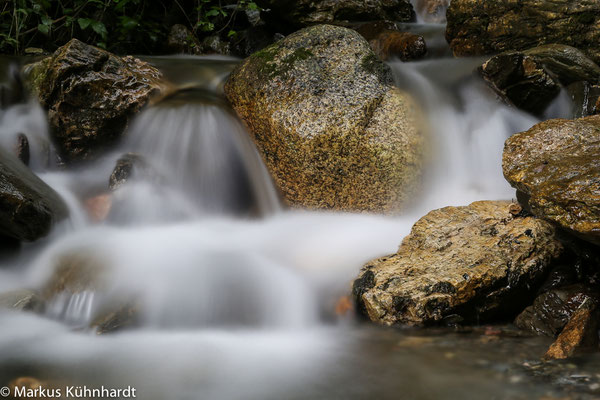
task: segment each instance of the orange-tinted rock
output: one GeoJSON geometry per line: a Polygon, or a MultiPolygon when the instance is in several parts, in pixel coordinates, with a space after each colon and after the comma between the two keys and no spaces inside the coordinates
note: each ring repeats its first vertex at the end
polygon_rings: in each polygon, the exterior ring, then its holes
{"type": "Polygon", "coordinates": [[[403,61],[415,60],[424,57],[427,52],[425,40],[422,36],[411,33],[392,30],[388,30],[381,33],[375,38],[369,41],[372,48],[376,55],[381,59],[385,61],[394,58],[398,58],[403,61]]]}

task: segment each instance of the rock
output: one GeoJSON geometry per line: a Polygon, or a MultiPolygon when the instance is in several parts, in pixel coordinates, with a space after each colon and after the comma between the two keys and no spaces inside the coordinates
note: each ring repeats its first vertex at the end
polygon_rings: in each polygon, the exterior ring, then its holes
{"type": "Polygon", "coordinates": [[[135,153],[126,153],[118,160],[109,180],[109,188],[114,191],[126,183],[129,179],[133,178],[137,175],[147,175],[150,168],[142,156],[135,153]]]}
{"type": "Polygon", "coordinates": [[[403,61],[407,61],[419,59],[425,56],[427,49],[425,41],[422,36],[411,33],[389,30],[379,34],[377,37],[369,42],[376,55],[382,60],[386,61],[392,58],[396,57],[403,61]]]}
{"type": "Polygon", "coordinates": [[[519,202],[537,216],[551,221],[593,243],[600,244],[600,185],[599,177],[600,169],[600,115],[574,120],[554,119],[537,124],[528,131],[515,134],[506,141],[503,156],[503,170],[505,178],[517,191],[519,202]]]}
{"type": "Polygon", "coordinates": [[[346,210],[397,211],[410,196],[420,179],[424,140],[420,127],[419,113],[410,97],[392,86],[391,72],[372,52],[367,42],[356,32],[346,28],[321,25],[299,31],[249,57],[234,70],[225,85],[225,93],[234,108],[248,127],[286,203],[294,207],[346,210]]]}
{"type": "Polygon", "coordinates": [[[4,308],[11,309],[19,311],[24,311],[35,310],[40,308],[40,301],[38,296],[35,291],[23,289],[24,290],[16,290],[0,294],[0,308],[4,308]]]}
{"type": "Polygon", "coordinates": [[[557,339],[550,347],[544,356],[544,360],[563,359],[570,357],[580,347],[598,347],[598,302],[588,297],[573,314],[557,339]]]}
{"type": "Polygon", "coordinates": [[[417,19],[410,0],[373,0],[367,1],[355,0],[258,0],[256,2],[261,8],[270,10],[262,15],[269,25],[285,33],[289,33],[301,28],[318,24],[339,24],[349,22],[357,22],[377,20],[386,20],[402,22],[411,22],[417,19]]]}
{"type": "Polygon", "coordinates": [[[106,193],[98,195],[86,199],[84,202],[84,206],[87,212],[89,217],[92,221],[97,223],[106,220],[111,210],[112,206],[112,195],[109,193],[106,193]]]}
{"type": "Polygon", "coordinates": [[[569,46],[552,44],[538,47],[523,51],[508,51],[493,57],[481,66],[480,72],[484,78],[499,95],[519,108],[534,114],[541,114],[560,92],[561,85],[566,86],[574,82],[583,81],[595,83],[600,79],[600,68],[577,49],[569,46]]]}
{"type": "Polygon", "coordinates": [[[510,315],[529,303],[530,296],[562,251],[562,246],[555,236],[555,231],[551,224],[533,217],[511,214],[511,203],[499,201],[479,201],[463,207],[448,207],[432,211],[416,223],[395,254],[369,262],[363,268],[353,286],[353,293],[359,309],[373,321],[386,325],[399,324],[419,325],[440,322],[445,318],[459,319],[466,322],[483,322],[510,315]]]}
{"type": "Polygon", "coordinates": [[[48,234],[53,224],[64,218],[68,215],[68,209],[59,195],[34,174],[20,161],[13,155],[0,148],[0,234],[24,241],[32,241],[40,238],[48,234]]]}
{"type": "Polygon", "coordinates": [[[600,3],[595,0],[526,0],[516,1],[494,0],[452,0],[447,12],[446,38],[456,56],[465,56],[491,54],[511,50],[522,50],[545,44],[557,43],[572,46],[581,50],[596,63],[600,63],[600,3]]]}
{"type": "Polygon", "coordinates": [[[446,22],[446,11],[450,3],[450,0],[417,0],[415,7],[418,14],[423,18],[425,22],[440,23],[446,22]]]}
{"type": "Polygon", "coordinates": [[[573,102],[575,108],[574,113],[577,118],[593,115],[600,114],[600,85],[593,85],[588,82],[583,82],[579,81],[572,84],[567,87],[568,92],[573,102]]]}
{"type": "Polygon", "coordinates": [[[229,42],[223,40],[217,35],[212,35],[202,40],[201,47],[201,54],[208,54],[231,55],[231,46],[229,42]]]}
{"type": "Polygon", "coordinates": [[[197,54],[201,53],[201,46],[196,36],[185,26],[180,24],[176,24],[171,27],[168,37],[168,41],[167,45],[169,50],[176,53],[197,54]]]}
{"type": "Polygon", "coordinates": [[[235,39],[231,40],[231,53],[239,57],[245,58],[281,39],[278,34],[272,34],[266,27],[262,26],[251,27],[243,31],[239,32],[235,39]]]}
{"type": "Polygon", "coordinates": [[[590,291],[590,289],[580,284],[570,286],[554,289],[544,293],[537,297],[532,305],[526,308],[515,320],[515,325],[521,329],[529,331],[538,334],[554,337],[559,334],[573,315],[586,300],[598,301],[598,295],[590,291]]]}
{"type": "Polygon", "coordinates": [[[17,139],[15,149],[15,154],[19,160],[23,162],[24,165],[29,165],[30,157],[30,153],[29,142],[26,135],[22,133],[17,134],[17,139]]]}
{"type": "Polygon", "coordinates": [[[119,140],[126,128],[131,117],[145,105],[151,96],[164,88],[160,73],[155,67],[130,56],[118,57],[108,52],[73,39],[57,50],[53,55],[25,68],[29,83],[48,113],[52,136],[63,159],[67,162],[81,161],[95,158],[107,147],[113,145],[119,140]]]}

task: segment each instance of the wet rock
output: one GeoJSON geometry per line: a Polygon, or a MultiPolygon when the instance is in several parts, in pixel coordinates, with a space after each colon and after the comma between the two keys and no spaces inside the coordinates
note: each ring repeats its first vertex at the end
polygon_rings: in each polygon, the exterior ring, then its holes
{"type": "Polygon", "coordinates": [[[585,301],[589,300],[594,301],[598,301],[598,294],[593,292],[588,288],[580,284],[565,287],[553,289],[538,296],[535,300],[532,306],[527,307],[515,320],[515,325],[520,328],[534,333],[554,337],[560,333],[573,315],[585,301]]]}
{"type": "Polygon", "coordinates": [[[578,50],[569,46],[552,44],[538,47],[523,51],[509,51],[493,57],[484,64],[480,70],[483,77],[499,95],[519,108],[534,114],[541,114],[560,92],[561,86],[566,86],[574,82],[582,81],[596,83],[600,78],[600,67],[578,50]]]}
{"type": "Polygon", "coordinates": [[[600,168],[600,115],[574,120],[555,119],[543,122],[534,126],[530,130],[513,135],[505,143],[503,158],[503,166],[504,176],[517,191],[519,202],[537,216],[551,221],[593,243],[600,244],[600,183],[598,179],[600,168]]]}
{"type": "Polygon", "coordinates": [[[502,0],[452,0],[447,12],[446,38],[456,56],[463,56],[491,54],[511,50],[522,50],[545,44],[557,43],[572,46],[579,49],[595,62],[600,63],[600,3],[594,0],[559,0],[553,1],[539,0],[506,1],[502,0]]]}
{"type": "Polygon", "coordinates": [[[406,324],[417,325],[441,322],[447,316],[459,316],[466,322],[483,322],[510,315],[529,303],[532,291],[538,286],[562,251],[562,246],[555,236],[555,231],[551,224],[533,217],[514,215],[510,212],[512,203],[497,201],[480,201],[464,207],[448,207],[432,211],[416,223],[395,254],[371,261],[364,266],[355,282],[353,291],[359,310],[363,310],[372,321],[384,324],[406,324]]]}
{"type": "Polygon", "coordinates": [[[176,24],[171,27],[168,37],[168,41],[167,45],[169,50],[176,53],[197,54],[201,53],[201,47],[199,42],[195,35],[185,26],[180,24],[176,24]]]}
{"type": "Polygon", "coordinates": [[[244,60],[231,74],[225,86],[225,92],[234,109],[247,125],[267,166],[286,202],[295,207],[348,210],[397,211],[410,196],[420,180],[424,138],[419,123],[419,113],[410,97],[392,86],[391,72],[374,54],[365,40],[357,32],[341,27],[318,25],[295,33],[244,60]]]}
{"type": "Polygon", "coordinates": [[[385,62],[391,58],[398,58],[403,61],[407,61],[419,59],[425,56],[427,49],[425,41],[422,36],[411,33],[392,30],[388,30],[381,33],[374,39],[369,42],[376,55],[385,62]]]}
{"type": "Polygon", "coordinates": [[[281,39],[282,35],[271,33],[265,26],[255,26],[257,27],[252,27],[238,33],[238,34],[235,38],[231,40],[231,53],[239,57],[245,58],[256,52],[261,50],[281,39]]]}
{"type": "Polygon", "coordinates": [[[24,165],[29,165],[30,155],[29,142],[26,135],[22,133],[18,133],[17,137],[15,149],[15,153],[18,159],[22,161],[24,165]]]}
{"type": "Polygon", "coordinates": [[[108,216],[112,208],[112,194],[108,193],[98,195],[88,198],[84,201],[84,205],[90,219],[94,222],[101,222],[105,220],[108,216]]]}
{"type": "Polygon", "coordinates": [[[31,290],[24,289],[22,290],[16,290],[0,294],[0,308],[4,308],[11,309],[19,311],[23,311],[36,310],[40,308],[40,300],[37,293],[31,290]]]}
{"type": "Polygon", "coordinates": [[[107,147],[115,144],[123,134],[131,117],[147,103],[150,97],[163,89],[160,72],[155,67],[130,56],[118,57],[108,52],[73,39],[56,51],[53,55],[25,68],[29,83],[48,113],[52,136],[63,159],[67,162],[81,161],[95,158],[107,147]]]}
{"type": "Polygon", "coordinates": [[[556,340],[550,347],[543,358],[546,360],[559,359],[564,359],[570,357],[579,347],[596,347],[597,351],[598,341],[598,323],[600,314],[598,308],[598,301],[587,297],[572,315],[561,333],[556,340]]]}
{"type": "Polygon", "coordinates": [[[402,22],[415,22],[416,16],[410,0],[375,0],[369,1],[353,0],[259,0],[255,2],[261,7],[270,11],[262,15],[269,25],[275,27],[285,33],[289,33],[304,27],[319,24],[338,24],[348,22],[357,22],[377,20],[386,20],[402,22]]]}
{"type": "Polygon", "coordinates": [[[417,0],[415,7],[418,14],[423,18],[425,22],[441,23],[446,22],[446,11],[450,3],[450,0],[417,0]]]}
{"type": "Polygon", "coordinates": [[[130,179],[140,174],[148,174],[149,166],[141,155],[134,153],[126,153],[118,160],[109,180],[109,188],[114,191],[123,185],[130,179]]]}
{"type": "Polygon", "coordinates": [[[38,239],[48,234],[54,223],[66,217],[68,213],[66,205],[57,193],[29,170],[26,166],[13,155],[0,148],[0,234],[20,240],[31,241],[38,239]]]}
{"type": "Polygon", "coordinates": [[[201,47],[201,54],[208,54],[231,55],[231,44],[227,41],[223,40],[217,35],[212,35],[202,40],[201,47]]]}
{"type": "Polygon", "coordinates": [[[594,85],[587,82],[575,82],[567,87],[568,92],[573,102],[575,108],[574,113],[577,118],[593,115],[600,114],[600,85],[594,85]]]}

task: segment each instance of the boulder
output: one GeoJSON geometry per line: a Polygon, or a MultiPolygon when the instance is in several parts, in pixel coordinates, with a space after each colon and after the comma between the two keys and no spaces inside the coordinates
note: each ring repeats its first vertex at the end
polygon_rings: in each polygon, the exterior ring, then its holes
{"type": "Polygon", "coordinates": [[[68,210],[62,199],[57,193],[34,174],[15,156],[0,148],[0,236],[5,236],[24,241],[32,241],[47,235],[54,223],[68,216],[68,210]]]}
{"type": "Polygon", "coordinates": [[[84,44],[76,39],[59,48],[52,56],[24,68],[30,85],[42,104],[48,111],[51,134],[63,159],[67,162],[81,161],[95,158],[106,148],[116,143],[125,131],[131,117],[145,105],[152,95],[162,90],[161,73],[154,67],[131,56],[119,57],[101,49],[84,44]]]}
{"type": "Polygon", "coordinates": [[[515,134],[506,141],[503,156],[503,168],[504,176],[512,186],[516,188],[519,202],[537,216],[553,222],[564,228],[593,243],[600,245],[600,116],[592,116],[575,120],[556,119],[539,123],[527,131],[515,134]]]}
{"type": "Polygon", "coordinates": [[[289,33],[300,28],[318,24],[340,24],[350,22],[359,22],[373,20],[388,20],[402,22],[415,22],[416,16],[410,0],[372,0],[366,1],[358,0],[258,0],[256,2],[260,7],[269,11],[261,14],[267,23],[285,33],[289,33]]]}
{"type": "Polygon", "coordinates": [[[500,96],[517,107],[534,114],[541,114],[560,92],[561,86],[567,86],[575,82],[584,82],[597,83],[600,79],[600,67],[575,48],[564,45],[552,44],[537,47],[523,51],[508,51],[495,56],[486,62],[480,69],[481,75],[500,96]]]}
{"type": "Polygon", "coordinates": [[[397,324],[422,325],[445,321],[484,322],[513,315],[532,301],[531,294],[540,283],[562,251],[562,244],[556,239],[554,227],[545,221],[524,214],[517,205],[501,201],[480,201],[461,207],[448,207],[433,211],[422,218],[414,225],[411,232],[402,242],[397,253],[368,262],[362,269],[353,286],[353,293],[359,310],[375,322],[388,325],[397,324]]]}
{"type": "Polygon", "coordinates": [[[299,207],[342,210],[397,211],[409,197],[420,181],[424,141],[419,122],[419,113],[411,97],[393,86],[391,72],[373,53],[367,41],[353,30],[327,25],[318,25],[297,32],[247,58],[233,71],[225,85],[225,93],[233,107],[246,124],[269,170],[288,205],[299,207]]]}
{"type": "Polygon", "coordinates": [[[465,56],[491,54],[511,50],[522,50],[545,44],[555,43],[569,45],[580,49],[595,62],[600,63],[600,2],[593,0],[523,0],[517,1],[495,0],[452,0],[446,14],[447,19],[446,38],[456,56],[465,56]]]}
{"type": "Polygon", "coordinates": [[[567,87],[567,90],[574,104],[574,113],[576,117],[583,117],[593,115],[600,114],[600,85],[594,85],[587,82],[575,82],[567,87]]]}
{"type": "Polygon", "coordinates": [[[394,30],[388,30],[382,32],[375,38],[369,41],[370,45],[377,56],[382,60],[386,61],[392,58],[398,58],[403,61],[408,61],[423,58],[427,52],[427,47],[424,38],[419,35],[407,32],[401,32],[394,30]]]}
{"type": "Polygon", "coordinates": [[[200,44],[197,38],[185,25],[176,24],[171,27],[167,40],[167,46],[170,52],[192,54],[200,54],[201,50],[200,44]]]}

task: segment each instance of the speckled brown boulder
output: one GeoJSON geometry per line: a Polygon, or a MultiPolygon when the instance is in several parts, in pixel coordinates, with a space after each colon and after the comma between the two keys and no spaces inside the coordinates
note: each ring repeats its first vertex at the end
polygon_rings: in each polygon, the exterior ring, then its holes
{"type": "Polygon", "coordinates": [[[600,244],[600,116],[592,116],[586,118],[571,120],[558,119],[546,121],[536,125],[527,131],[513,135],[506,141],[503,156],[503,167],[504,175],[511,185],[517,189],[519,201],[537,216],[556,223],[593,243],[600,244]]]}
{"type": "Polygon", "coordinates": [[[358,278],[354,283],[353,293],[360,310],[373,321],[384,324],[405,324],[418,325],[438,322],[449,316],[469,322],[485,321],[519,311],[524,305],[529,304],[530,293],[549,270],[551,263],[562,253],[562,247],[555,237],[555,231],[551,224],[533,217],[522,216],[520,207],[509,202],[493,201],[479,201],[463,207],[448,207],[432,211],[416,223],[395,254],[369,262],[362,269],[358,278]]]}
{"type": "Polygon", "coordinates": [[[595,83],[600,80],[600,67],[575,48],[564,45],[552,44],[537,47],[523,51],[508,51],[495,56],[484,63],[480,69],[481,75],[500,96],[517,107],[534,114],[541,114],[560,92],[562,86],[567,86],[575,82],[586,82],[595,83]]]}
{"type": "Polygon", "coordinates": [[[130,56],[120,58],[108,52],[73,39],[56,51],[53,55],[25,68],[29,83],[48,113],[52,136],[64,160],[68,162],[92,159],[107,147],[112,145],[121,137],[127,126],[130,118],[146,104],[151,95],[162,90],[161,74],[157,69],[148,64],[130,56]]]}
{"type": "Polygon", "coordinates": [[[0,237],[6,236],[23,241],[32,241],[47,235],[54,224],[68,215],[68,209],[60,196],[50,187],[34,174],[14,155],[0,148],[0,237]]]}
{"type": "Polygon", "coordinates": [[[452,0],[447,11],[447,22],[446,37],[455,55],[460,56],[491,54],[511,50],[522,50],[543,44],[558,43],[572,46],[581,50],[596,62],[600,63],[600,3],[596,0],[522,0],[518,1],[496,0],[452,0]]]}
{"type": "Polygon", "coordinates": [[[408,198],[420,180],[423,146],[423,137],[419,127],[418,111],[410,97],[392,86],[391,72],[373,53],[366,40],[353,30],[334,26],[320,25],[302,30],[254,54],[239,65],[232,73],[225,86],[225,93],[240,117],[245,121],[270,172],[288,204],[295,207],[346,210],[397,211],[408,198]]]}

